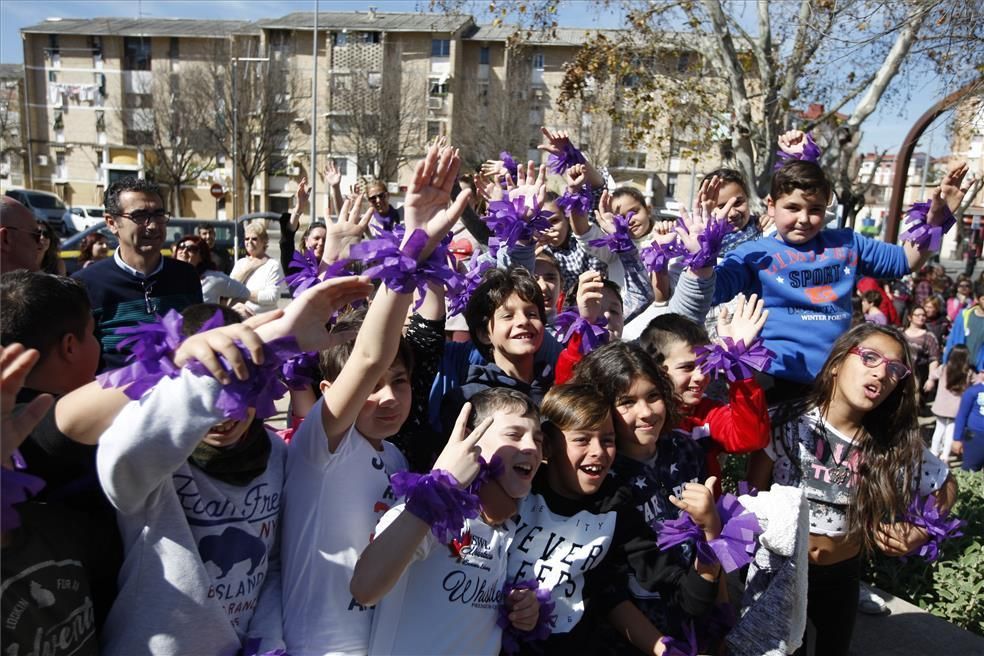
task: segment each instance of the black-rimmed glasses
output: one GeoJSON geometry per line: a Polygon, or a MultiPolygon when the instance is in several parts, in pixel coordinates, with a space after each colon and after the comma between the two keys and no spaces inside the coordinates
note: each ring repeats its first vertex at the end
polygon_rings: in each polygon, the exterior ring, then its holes
{"type": "Polygon", "coordinates": [[[131,213],[121,213],[114,215],[128,219],[138,225],[142,226],[152,222],[158,224],[164,225],[168,223],[171,217],[169,213],[163,210],[159,210],[149,212],[139,211],[131,213]]]}
{"type": "Polygon", "coordinates": [[[14,226],[3,226],[7,229],[14,230],[19,232],[23,232],[29,234],[36,243],[40,245],[42,237],[45,237],[45,233],[41,229],[31,230],[14,226]]]}

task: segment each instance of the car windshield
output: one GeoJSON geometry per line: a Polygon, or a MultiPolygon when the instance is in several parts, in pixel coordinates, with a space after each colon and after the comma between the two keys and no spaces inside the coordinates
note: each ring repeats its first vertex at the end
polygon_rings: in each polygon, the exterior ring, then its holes
{"type": "Polygon", "coordinates": [[[56,197],[43,194],[29,194],[29,199],[31,206],[40,209],[66,209],[64,203],[56,197]]]}
{"type": "Polygon", "coordinates": [[[104,213],[102,208],[90,208],[85,211],[91,217],[103,217],[104,213]]]}

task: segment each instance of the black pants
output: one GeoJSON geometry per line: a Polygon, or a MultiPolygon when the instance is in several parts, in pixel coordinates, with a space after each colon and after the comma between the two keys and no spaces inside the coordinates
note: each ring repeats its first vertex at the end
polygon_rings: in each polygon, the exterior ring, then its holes
{"type": "MultiPolygon", "coordinates": [[[[808,571],[808,603],[807,614],[816,631],[816,646],[814,652],[817,656],[847,656],[856,619],[860,586],[861,559],[859,555],[855,557],[832,565],[820,565],[810,564],[808,571]]],[[[796,652],[796,656],[805,656],[807,652],[805,641],[804,645],[796,652]]]]}

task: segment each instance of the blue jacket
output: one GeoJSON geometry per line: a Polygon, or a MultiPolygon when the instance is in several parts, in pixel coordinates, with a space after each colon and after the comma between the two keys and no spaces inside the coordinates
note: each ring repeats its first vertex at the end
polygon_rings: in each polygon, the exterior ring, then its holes
{"type": "MultiPolygon", "coordinates": [[[[946,343],[942,361],[944,364],[948,361],[948,357],[953,347],[957,345],[966,345],[969,332],[969,325],[968,318],[970,313],[974,311],[974,306],[961,311],[956,316],[946,343]]],[[[970,354],[975,363],[974,367],[976,371],[984,371],[984,348],[980,348],[976,354],[970,354]]]]}
{"type": "Polygon", "coordinates": [[[716,269],[714,304],[727,302],[739,293],[760,295],[770,313],[761,334],[766,346],[777,354],[768,371],[775,377],[803,383],[812,382],[822,367],[835,340],[850,327],[852,310],[851,299],[857,278],[864,276],[880,278],[899,278],[909,273],[909,263],[903,247],[876,241],[862,236],[849,229],[825,229],[806,244],[786,244],[777,234],[742,243],[726,255],[716,269]]]}

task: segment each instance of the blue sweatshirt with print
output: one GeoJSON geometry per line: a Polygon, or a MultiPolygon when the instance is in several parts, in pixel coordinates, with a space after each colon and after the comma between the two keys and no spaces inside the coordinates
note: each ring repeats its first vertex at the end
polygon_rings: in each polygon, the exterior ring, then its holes
{"type": "Polygon", "coordinates": [[[777,353],[769,368],[769,373],[778,378],[804,383],[812,382],[822,367],[835,340],[851,326],[851,299],[857,279],[864,276],[879,278],[899,278],[909,273],[909,264],[903,247],[884,243],[862,236],[850,229],[820,230],[818,235],[804,244],[787,244],[776,234],[743,243],[729,253],[715,269],[716,277],[714,304],[727,302],[739,293],[760,295],[770,313],[761,335],[766,347],[777,353]]]}

